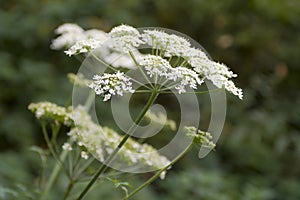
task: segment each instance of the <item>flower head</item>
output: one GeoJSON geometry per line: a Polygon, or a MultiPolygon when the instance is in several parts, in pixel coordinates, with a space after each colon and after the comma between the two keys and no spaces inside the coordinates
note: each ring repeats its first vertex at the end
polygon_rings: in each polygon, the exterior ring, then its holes
{"type": "Polygon", "coordinates": [[[84,31],[81,27],[76,24],[70,23],[66,23],[58,27],[55,31],[56,34],[74,33],[82,33],[84,31]]]}
{"type": "Polygon", "coordinates": [[[122,96],[124,92],[128,92],[133,93],[134,91],[131,86],[133,84],[129,81],[131,80],[125,76],[123,72],[117,71],[116,73],[112,74],[104,73],[102,76],[96,75],[93,78],[93,83],[92,83],[88,86],[93,89],[97,95],[105,96],[103,101],[105,101],[111,99],[112,95],[116,95],[122,96]]]}
{"type": "MultiPolygon", "coordinates": [[[[184,93],[188,87],[196,89],[197,85],[201,85],[205,79],[210,80],[217,88],[223,88],[241,99],[243,98],[243,93],[241,89],[237,87],[231,79],[237,77],[225,64],[216,62],[208,58],[204,51],[200,49],[192,47],[190,41],[184,37],[175,34],[171,34],[157,29],[151,30],[144,30],[141,34],[138,30],[131,26],[126,25],[122,25],[115,27],[108,33],[99,30],[93,29],[85,31],[76,24],[64,24],[56,29],[56,33],[61,35],[53,41],[51,47],[54,49],[59,49],[63,47],[71,47],[65,53],[70,56],[81,53],[85,53],[102,46],[99,58],[114,67],[123,67],[131,69],[137,69],[136,60],[140,67],[144,69],[149,77],[163,77],[170,82],[176,82],[172,85],[180,93],[184,93]],[[151,45],[153,52],[156,48],[155,55],[151,55],[141,56],[137,49],[144,43],[151,45]],[[139,58],[134,60],[129,56],[135,51],[139,58]]],[[[106,91],[106,95],[105,100],[110,99],[112,94],[106,91]]]]}
{"type": "Polygon", "coordinates": [[[139,64],[140,66],[144,67],[147,72],[147,74],[151,77],[154,75],[162,76],[166,76],[168,73],[172,68],[172,67],[168,61],[164,59],[159,56],[151,55],[147,55],[143,57],[142,58],[139,64]]]}
{"type": "Polygon", "coordinates": [[[215,148],[216,145],[215,144],[212,140],[213,139],[211,134],[210,133],[199,130],[195,130],[197,129],[194,127],[185,127],[187,136],[193,138],[193,142],[196,144],[199,144],[212,149],[215,148]]]}
{"type": "Polygon", "coordinates": [[[193,89],[197,89],[197,85],[201,85],[204,81],[199,78],[199,74],[198,74],[194,71],[185,67],[183,67],[179,66],[179,67],[174,68],[169,72],[171,73],[167,74],[168,79],[175,81],[179,80],[179,84],[174,88],[178,90],[179,94],[186,92],[186,91],[185,87],[188,86],[193,89]]]}
{"type": "MultiPolygon", "coordinates": [[[[41,102],[34,104],[30,104],[29,109],[36,114],[37,118],[46,117],[53,120],[61,120],[58,122],[63,122],[67,120],[66,126],[70,127],[72,129],[67,134],[70,138],[73,144],[66,142],[62,145],[62,149],[71,151],[76,143],[81,149],[84,148],[87,150],[81,151],[81,157],[88,160],[88,154],[91,154],[102,162],[104,162],[106,157],[110,155],[117,146],[122,140],[123,136],[111,129],[107,127],[103,127],[93,122],[90,115],[88,114],[83,106],[79,106],[73,109],[71,107],[65,108],[49,102],[41,102]],[[41,111],[41,115],[36,113],[41,111]]],[[[133,139],[129,138],[118,154],[118,160],[120,159],[130,165],[135,164],[143,164],[154,168],[155,169],[161,169],[171,162],[164,156],[160,155],[156,149],[150,145],[146,144],[141,144],[133,139]]]]}
{"type": "Polygon", "coordinates": [[[226,77],[222,75],[218,74],[207,75],[207,79],[211,80],[213,84],[219,88],[224,88],[231,93],[237,96],[242,100],[243,98],[243,93],[241,88],[236,87],[234,83],[226,77]]]}
{"type": "Polygon", "coordinates": [[[58,27],[54,32],[60,36],[53,40],[52,41],[51,48],[54,49],[61,49],[65,47],[70,48],[68,47],[72,47],[66,52],[69,56],[77,53],[85,53],[92,48],[92,49],[98,47],[98,44],[101,44],[108,39],[107,33],[106,33],[102,31],[94,29],[92,29],[85,31],[79,26],[76,24],[67,23],[58,27]]]}
{"type": "Polygon", "coordinates": [[[238,76],[232,72],[226,65],[211,60],[206,56],[204,52],[199,49],[190,48],[190,50],[186,52],[185,56],[184,56],[186,60],[190,65],[194,71],[198,73],[199,75],[200,76],[211,81],[216,87],[220,88],[224,88],[231,93],[237,96],[241,99],[243,98],[243,93],[241,89],[235,86],[235,84],[229,78],[233,78],[238,76]]]}
{"type": "Polygon", "coordinates": [[[142,35],[143,40],[149,45],[156,49],[163,51],[164,55],[165,56],[169,57],[170,56],[182,56],[190,46],[191,45],[189,41],[188,42],[185,38],[172,34],[168,34],[163,31],[155,30],[145,30],[143,34],[142,35]]]}
{"type": "Polygon", "coordinates": [[[103,41],[92,39],[88,39],[86,40],[82,40],[78,41],[72,46],[67,50],[64,52],[69,56],[75,55],[81,53],[85,53],[90,52],[90,51],[99,47],[102,45],[103,41]]]}
{"type": "Polygon", "coordinates": [[[127,53],[136,49],[139,45],[143,43],[142,39],[141,41],[140,38],[140,34],[138,30],[130,26],[126,25],[121,25],[114,28],[109,32],[110,42],[110,46],[112,49],[122,53],[127,53]]]}
{"type": "Polygon", "coordinates": [[[84,30],[79,26],[75,24],[67,23],[58,27],[55,31],[56,34],[61,35],[52,41],[51,48],[54,49],[60,49],[64,47],[68,47],[71,46],[76,43],[76,42],[85,38],[84,33],[83,35],[84,30]]]}
{"type": "Polygon", "coordinates": [[[37,103],[31,103],[28,107],[28,108],[31,112],[35,113],[37,119],[48,119],[53,120],[66,124],[66,125],[71,123],[71,118],[70,118],[68,109],[63,107],[58,106],[55,104],[48,102],[41,102],[37,103]]]}

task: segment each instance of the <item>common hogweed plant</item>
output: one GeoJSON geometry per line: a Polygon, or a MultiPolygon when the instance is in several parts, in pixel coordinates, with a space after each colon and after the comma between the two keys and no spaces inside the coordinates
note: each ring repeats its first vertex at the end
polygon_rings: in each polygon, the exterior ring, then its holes
{"type": "Polygon", "coordinates": [[[72,105],[63,107],[50,102],[30,103],[29,108],[41,122],[42,131],[50,152],[57,163],[49,177],[43,177],[46,183],[41,186],[41,199],[47,199],[52,187],[60,173],[65,173],[69,181],[62,199],[83,199],[95,183],[102,179],[113,180],[111,171],[118,171],[126,173],[143,173],[155,171],[154,175],[134,190],[128,191],[127,184],[117,183],[125,192],[124,199],[129,199],[145,187],[158,178],[164,179],[167,171],[188,151],[193,144],[197,144],[208,152],[215,147],[219,134],[201,131],[199,127],[199,108],[198,95],[204,93],[227,91],[241,99],[243,98],[242,90],[236,86],[231,79],[237,76],[225,65],[211,60],[201,47],[191,39],[184,35],[166,29],[156,28],[137,29],[127,25],[122,25],[115,27],[108,33],[97,29],[85,30],[75,24],[63,24],[54,31],[59,36],[52,41],[51,48],[56,50],[63,49],[66,55],[71,56],[82,54],[85,59],[77,74],[68,74],[69,81],[74,85],[73,92],[72,105]],[[180,111],[180,123],[168,118],[165,109],[156,103],[159,96],[173,94],[179,103],[180,111]],[[118,128],[105,126],[97,117],[97,102],[110,107],[118,128]],[[176,133],[170,142],[162,148],[155,147],[147,142],[148,137],[163,133],[166,129],[176,133]],[[145,96],[132,105],[139,111],[132,116],[130,112],[130,102],[140,95],[145,96]],[[80,193],[72,192],[73,188],[79,181],[83,181],[87,184],[80,193]],[[94,160],[98,161],[99,168],[91,174],[87,170],[94,160]],[[63,126],[67,127],[62,130],[68,130],[64,141],[58,140],[58,134],[63,126]],[[212,84],[215,89],[198,90],[206,84],[212,84]],[[147,98],[142,109],[138,109],[139,105],[147,98]]]}

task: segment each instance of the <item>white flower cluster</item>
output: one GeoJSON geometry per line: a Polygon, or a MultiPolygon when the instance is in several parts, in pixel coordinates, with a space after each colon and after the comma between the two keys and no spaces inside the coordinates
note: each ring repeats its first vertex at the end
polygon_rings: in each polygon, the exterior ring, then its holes
{"type": "Polygon", "coordinates": [[[185,87],[189,84],[190,88],[197,89],[197,85],[201,85],[204,81],[200,79],[198,74],[192,70],[184,67],[178,66],[180,67],[173,68],[171,72],[168,74],[168,78],[174,81],[175,81],[178,79],[180,80],[179,84],[174,88],[177,89],[179,93],[179,94],[183,93],[187,92],[186,91],[185,87]]]}
{"type": "Polygon", "coordinates": [[[237,96],[241,99],[243,99],[243,94],[242,89],[236,87],[234,83],[229,78],[233,78],[238,76],[231,71],[230,71],[228,67],[222,63],[218,63],[208,59],[207,57],[203,55],[202,51],[198,49],[191,49],[185,56],[186,59],[193,69],[195,71],[201,76],[211,81],[216,87],[220,88],[224,88],[228,91],[237,96]]]}
{"type": "Polygon", "coordinates": [[[165,76],[165,78],[171,69],[172,71],[172,67],[168,61],[164,59],[159,56],[151,55],[147,55],[143,57],[142,58],[139,64],[140,66],[144,67],[147,72],[147,74],[151,77],[155,75],[156,76],[165,76]]]}
{"type": "Polygon", "coordinates": [[[127,25],[121,25],[114,28],[109,32],[110,40],[111,43],[109,44],[111,48],[122,53],[127,53],[134,50],[142,44],[144,42],[140,39],[140,35],[139,31],[132,27],[127,25]]]}
{"type": "Polygon", "coordinates": [[[103,41],[96,40],[91,38],[92,39],[82,40],[81,40],[77,42],[73,45],[67,50],[65,51],[66,55],[70,56],[82,53],[86,53],[101,46],[103,42],[103,41]]]}
{"type": "Polygon", "coordinates": [[[184,55],[184,54],[191,45],[189,41],[188,42],[185,38],[172,34],[168,34],[162,31],[156,30],[144,30],[144,32],[142,35],[142,40],[146,42],[145,43],[156,49],[162,50],[163,56],[167,57],[172,56],[176,56],[180,57],[184,55]]]}
{"type": "Polygon", "coordinates": [[[204,82],[200,79],[198,74],[194,71],[185,67],[181,67],[181,66],[173,68],[168,61],[164,59],[159,56],[151,55],[147,55],[143,57],[142,58],[139,64],[140,66],[144,67],[150,77],[155,76],[165,77],[167,79],[172,81],[176,81],[180,82],[176,85],[175,89],[177,89],[180,94],[186,92],[186,86],[189,86],[190,88],[197,89],[197,84],[200,85],[204,82]]]}
{"type": "Polygon", "coordinates": [[[212,140],[213,138],[211,134],[210,133],[199,130],[197,131],[195,127],[185,127],[187,136],[193,138],[193,142],[196,144],[203,145],[205,147],[213,149],[216,145],[215,144],[212,140]]]}
{"type": "Polygon", "coordinates": [[[58,105],[48,102],[40,102],[38,103],[31,103],[28,107],[28,108],[31,112],[35,113],[36,118],[41,119],[43,119],[48,120],[46,119],[54,120],[58,122],[60,122],[66,125],[70,125],[72,122],[72,121],[69,114],[69,109],[68,109],[64,107],[56,106],[58,105]]]}
{"type": "MultiPolygon", "coordinates": [[[[75,24],[66,23],[58,27],[55,31],[55,33],[61,35],[52,41],[51,48],[56,50],[64,48],[68,49],[65,51],[66,55],[71,56],[83,53],[87,53],[94,49],[101,48],[97,55],[98,56],[110,65],[117,68],[122,67],[132,69],[137,68],[131,57],[127,54],[123,54],[121,49],[126,49],[122,46],[126,44],[128,48],[132,45],[126,43],[129,39],[130,35],[134,34],[138,34],[135,29],[131,27],[132,31],[128,27],[128,36],[122,38],[122,34],[117,34],[123,30],[113,29],[109,34],[97,29],[83,30],[82,28],[75,24]],[[115,39],[110,38],[110,35],[115,38],[115,39]],[[106,42],[111,44],[112,45],[106,44],[106,42]],[[107,47],[110,46],[111,48],[107,47]]],[[[135,50],[135,56],[139,57],[139,52],[135,50]]],[[[126,29],[127,26],[123,25],[123,29],[126,29]]],[[[134,39],[132,37],[130,41],[134,39]]],[[[137,42],[141,42],[138,39],[137,42]]],[[[133,47],[129,49],[133,50],[133,47]]]]}
{"type": "Polygon", "coordinates": [[[99,30],[93,29],[85,31],[80,27],[78,25],[74,24],[67,23],[60,26],[55,30],[55,33],[60,35],[60,36],[53,40],[51,46],[52,49],[61,49],[65,47],[66,47],[70,48],[64,52],[69,56],[75,55],[81,53],[86,53],[101,46],[108,38],[107,33],[104,32],[99,30]]]}
{"type": "MultiPolygon", "coordinates": [[[[196,77],[194,71],[198,73],[197,76],[210,80],[213,84],[219,88],[224,88],[228,91],[237,96],[241,99],[243,98],[243,94],[241,89],[236,87],[234,83],[229,79],[238,76],[231,71],[230,71],[228,67],[223,64],[218,63],[210,60],[202,50],[191,47],[191,43],[184,38],[173,34],[168,34],[162,31],[156,30],[145,30],[142,36],[142,40],[147,44],[151,46],[155,49],[159,49],[162,57],[166,57],[175,56],[183,58],[192,68],[189,72],[195,81],[201,83],[204,81],[195,80],[196,77]]],[[[175,88],[181,93],[185,92],[184,88],[186,81],[184,81],[175,88]]],[[[196,88],[194,84],[190,84],[191,88],[196,88]]],[[[183,66],[179,69],[182,70],[183,66]]],[[[155,68],[156,66],[151,67],[155,68]]],[[[177,74],[176,72],[173,74],[177,74]]]]}
{"type": "Polygon", "coordinates": [[[116,95],[122,96],[125,91],[132,93],[135,91],[132,88],[132,82],[130,82],[130,79],[125,76],[123,72],[117,71],[116,73],[112,74],[104,73],[104,74],[100,76],[98,75],[94,75],[93,80],[93,82],[88,86],[93,89],[97,95],[99,95],[104,96],[104,97],[103,101],[107,101],[111,99],[112,95],[116,95]]]}
{"type": "MultiPolygon", "coordinates": [[[[184,58],[186,62],[190,65],[193,70],[188,71],[192,77],[196,77],[194,71],[198,73],[197,76],[201,76],[202,78],[206,78],[212,82],[216,87],[221,88],[223,87],[228,91],[239,97],[241,100],[243,97],[242,90],[236,87],[233,82],[229,79],[238,76],[231,71],[230,71],[228,67],[223,64],[218,63],[211,60],[206,56],[204,52],[198,49],[192,47],[189,41],[182,37],[177,36],[173,34],[168,34],[164,32],[156,30],[145,30],[142,35],[143,39],[146,43],[154,48],[160,49],[163,53],[162,55],[166,57],[175,56],[184,58]]],[[[185,86],[184,82],[176,87],[179,91],[181,93],[185,92],[184,86],[185,86]]],[[[193,84],[190,84],[191,88],[195,88],[193,84]]],[[[183,66],[179,69],[182,70],[183,66]]],[[[196,80],[197,83],[200,80],[196,80]]]]}
{"type": "MultiPolygon", "coordinates": [[[[110,155],[117,146],[123,137],[113,130],[107,127],[103,127],[93,122],[83,106],[79,106],[75,109],[61,107],[49,102],[39,102],[41,103],[30,104],[29,109],[36,114],[37,118],[47,117],[47,118],[61,122],[68,121],[64,124],[72,128],[68,134],[70,136],[71,142],[67,142],[62,145],[62,149],[70,151],[74,148],[74,141],[79,147],[84,146],[88,152],[84,151],[80,152],[83,159],[88,159],[88,154],[91,154],[100,161],[104,162],[106,157],[110,155]]],[[[118,158],[129,164],[138,164],[142,163],[147,166],[153,167],[155,169],[161,169],[171,162],[165,157],[159,154],[157,150],[148,144],[141,144],[134,140],[129,138],[118,154],[118,158]]]]}
{"type": "Polygon", "coordinates": [[[141,33],[136,29],[127,25],[122,25],[115,27],[108,33],[93,29],[85,31],[80,27],[74,24],[64,24],[57,29],[56,33],[61,35],[53,41],[51,48],[58,49],[67,46],[74,45],[65,52],[69,56],[80,53],[85,53],[100,46],[105,49],[100,57],[109,64],[115,67],[125,67],[133,69],[135,64],[128,53],[137,52],[137,49],[143,44],[150,45],[155,51],[155,55],[148,55],[138,62],[144,67],[150,77],[154,75],[162,76],[170,80],[179,82],[176,88],[180,93],[186,92],[186,85],[196,90],[196,84],[201,85],[204,79],[210,80],[217,88],[223,88],[242,99],[244,94],[240,88],[236,87],[231,78],[237,77],[226,65],[210,60],[202,50],[192,47],[190,42],[183,37],[157,30],[145,30],[141,33]],[[170,61],[174,58],[178,58],[183,63],[173,63],[163,59],[168,57],[170,61]],[[104,45],[105,41],[109,44],[104,45]]]}
{"type": "Polygon", "coordinates": [[[58,27],[55,31],[56,34],[61,35],[52,41],[51,48],[54,49],[61,49],[65,47],[68,47],[83,39],[84,31],[81,27],[75,24],[67,23],[58,27]]]}

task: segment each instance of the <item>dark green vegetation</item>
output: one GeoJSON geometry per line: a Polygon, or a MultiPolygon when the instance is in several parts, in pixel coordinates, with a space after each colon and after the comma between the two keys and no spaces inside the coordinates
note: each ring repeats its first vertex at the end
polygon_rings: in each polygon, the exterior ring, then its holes
{"type": "MultiPolygon", "coordinates": [[[[186,1],[178,0],[161,1],[141,0],[93,0],[89,1],[77,0],[40,0],[0,0],[0,199],[15,199],[18,192],[24,198],[38,182],[37,178],[40,172],[41,164],[39,155],[29,149],[32,145],[46,147],[38,123],[27,109],[28,103],[47,100],[66,106],[69,102],[72,88],[66,77],[66,73],[77,71],[81,61],[69,58],[60,51],[52,51],[49,47],[51,40],[54,36],[53,31],[58,25],[68,22],[77,23],[85,28],[100,28],[108,31],[113,26],[123,23],[137,27],[158,26],[177,30],[190,36],[203,45],[213,58],[228,64],[239,76],[235,81],[245,92],[243,101],[228,95],[228,108],[226,124],[215,151],[202,160],[198,159],[196,150],[192,151],[175,165],[163,182],[159,180],[135,197],[138,199],[201,199],[205,200],[234,199],[279,199],[295,200],[300,199],[300,71],[299,63],[300,47],[300,0],[251,0],[247,1],[231,0],[190,0],[186,1]]],[[[112,182],[106,180],[89,195],[87,199],[119,199],[120,195],[124,195],[122,189],[117,189],[118,193],[111,190],[114,186],[112,182]]],[[[53,198],[60,196],[67,184],[62,177],[53,191],[53,198]]],[[[124,181],[133,181],[133,186],[141,182],[149,175],[133,175],[124,181]]]]}

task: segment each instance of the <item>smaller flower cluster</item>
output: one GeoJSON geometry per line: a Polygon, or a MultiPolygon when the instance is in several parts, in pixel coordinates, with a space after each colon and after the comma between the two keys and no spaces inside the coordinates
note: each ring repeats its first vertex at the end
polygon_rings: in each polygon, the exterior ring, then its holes
{"type": "MultiPolygon", "coordinates": [[[[80,156],[84,159],[88,159],[89,153],[99,160],[104,162],[106,157],[112,153],[113,151],[121,141],[123,137],[113,130],[107,127],[103,127],[93,122],[83,106],[79,106],[75,109],[61,107],[53,103],[47,102],[42,102],[38,103],[33,103],[29,105],[29,110],[36,114],[37,119],[45,118],[54,120],[63,123],[71,128],[67,135],[71,138],[70,142],[67,142],[62,145],[63,150],[72,151],[74,143],[81,147],[85,147],[80,156]]],[[[118,158],[129,165],[136,164],[143,164],[147,166],[152,167],[155,169],[160,169],[168,165],[170,162],[167,158],[159,154],[157,150],[150,145],[146,144],[141,144],[134,140],[129,138],[118,154],[118,158]]],[[[161,178],[166,174],[164,172],[161,178]]]]}
{"type": "Polygon", "coordinates": [[[72,122],[69,111],[69,108],[61,107],[49,102],[40,102],[38,103],[31,103],[28,107],[28,108],[31,112],[35,113],[36,118],[41,119],[50,120],[54,120],[58,122],[62,123],[66,125],[70,125],[72,122]]]}
{"type": "Polygon", "coordinates": [[[198,130],[194,127],[185,127],[187,136],[193,138],[193,143],[198,144],[211,149],[215,148],[216,145],[215,144],[212,140],[213,139],[211,134],[210,133],[199,130],[197,131],[198,130]]]}
{"type": "MultiPolygon", "coordinates": [[[[175,88],[181,93],[186,93],[185,86],[189,84],[191,88],[196,89],[194,82],[198,82],[199,86],[204,81],[200,81],[198,77],[200,76],[204,79],[210,80],[216,87],[220,88],[224,88],[228,91],[237,96],[241,99],[243,98],[243,94],[241,89],[235,86],[235,84],[229,79],[237,76],[225,65],[210,60],[202,50],[191,47],[190,42],[184,38],[173,34],[168,34],[162,31],[156,30],[145,30],[142,36],[142,40],[147,44],[151,46],[155,49],[159,49],[161,51],[160,56],[165,57],[170,57],[174,56],[183,58],[191,67],[192,71],[185,67],[180,67],[180,71],[181,69],[186,68],[190,76],[183,78],[183,81],[175,88]],[[186,83],[191,77],[192,83],[186,83]]],[[[175,80],[178,74],[178,69],[175,73],[175,80]]],[[[151,67],[155,68],[156,66],[151,67]]]]}
{"type": "Polygon", "coordinates": [[[243,94],[242,89],[236,87],[232,80],[229,78],[233,78],[238,76],[231,71],[230,71],[228,67],[222,63],[218,63],[208,59],[207,57],[202,55],[201,50],[195,49],[194,49],[189,52],[193,52],[189,55],[187,53],[186,58],[187,62],[193,67],[193,70],[200,74],[203,77],[211,81],[216,87],[220,88],[224,88],[228,91],[237,96],[241,99],[243,99],[243,94]]]}
{"type": "Polygon", "coordinates": [[[96,40],[91,38],[92,39],[81,40],[77,42],[73,45],[67,50],[65,51],[66,55],[70,56],[82,53],[86,53],[101,46],[103,42],[103,41],[96,40]]]}
{"type": "Polygon", "coordinates": [[[122,53],[127,53],[134,50],[142,44],[143,42],[144,41],[140,40],[140,34],[138,30],[130,26],[126,25],[121,25],[116,27],[115,27],[110,31],[108,35],[109,35],[111,40],[110,47],[113,49],[122,53]]]}
{"type": "Polygon", "coordinates": [[[190,85],[190,88],[197,89],[197,85],[201,85],[204,81],[200,79],[198,74],[194,71],[190,69],[184,67],[178,66],[180,67],[173,68],[171,72],[167,75],[168,79],[170,79],[174,81],[177,81],[178,78],[180,80],[179,84],[174,88],[178,90],[179,94],[187,92],[186,91],[186,86],[190,85]]]}
{"type": "Polygon", "coordinates": [[[169,34],[162,31],[156,30],[144,30],[142,36],[142,40],[147,44],[152,47],[152,48],[161,50],[163,54],[163,56],[167,57],[174,56],[182,57],[190,46],[191,46],[190,42],[188,41],[184,38],[173,34],[169,34]]]}
{"type": "Polygon", "coordinates": [[[86,53],[101,46],[107,39],[108,38],[107,33],[104,32],[99,30],[93,29],[92,29],[85,31],[79,26],[75,24],[66,23],[58,27],[55,31],[55,33],[60,35],[60,36],[53,40],[51,46],[52,49],[61,49],[65,47],[70,48],[64,52],[69,56],[75,55],[81,53],[86,53]]]}
{"type": "Polygon", "coordinates": [[[197,85],[201,85],[204,81],[200,79],[198,74],[194,71],[185,67],[178,66],[178,67],[173,68],[168,61],[164,59],[159,56],[151,55],[147,55],[143,57],[142,58],[139,64],[140,66],[144,67],[150,77],[157,76],[164,77],[168,80],[178,82],[176,85],[175,89],[177,89],[180,94],[186,92],[186,87],[189,86],[190,88],[197,89],[197,85]]]}
{"type": "Polygon", "coordinates": [[[165,76],[165,78],[171,69],[172,71],[172,67],[167,60],[164,59],[159,56],[151,55],[147,55],[143,56],[139,64],[140,66],[144,67],[150,77],[157,76],[165,76]]]}
{"type": "Polygon", "coordinates": [[[61,49],[65,47],[68,47],[83,39],[84,39],[84,30],[79,26],[75,24],[67,23],[58,27],[55,31],[56,34],[61,35],[52,41],[51,48],[54,49],[61,49]]]}
{"type": "Polygon", "coordinates": [[[134,50],[142,41],[138,39],[139,35],[138,31],[132,27],[123,25],[119,27],[112,29],[110,33],[106,33],[100,30],[95,29],[85,30],[75,24],[66,23],[58,27],[55,31],[55,33],[60,35],[52,41],[51,48],[56,50],[64,48],[68,49],[65,51],[66,55],[71,56],[79,54],[85,54],[100,47],[102,48],[97,51],[97,56],[102,59],[108,64],[116,68],[121,67],[132,69],[137,68],[131,57],[129,56],[128,51],[134,52],[136,58],[140,56],[139,52],[134,50]],[[132,37],[132,35],[136,35],[138,37],[132,37]]]}
{"type": "Polygon", "coordinates": [[[103,101],[107,101],[111,99],[112,95],[116,95],[122,96],[125,91],[132,93],[135,91],[132,88],[132,82],[130,82],[130,79],[125,76],[123,72],[117,71],[116,73],[112,74],[104,73],[104,74],[100,76],[98,75],[94,75],[93,80],[93,82],[88,86],[93,89],[97,95],[105,96],[103,101]]]}

